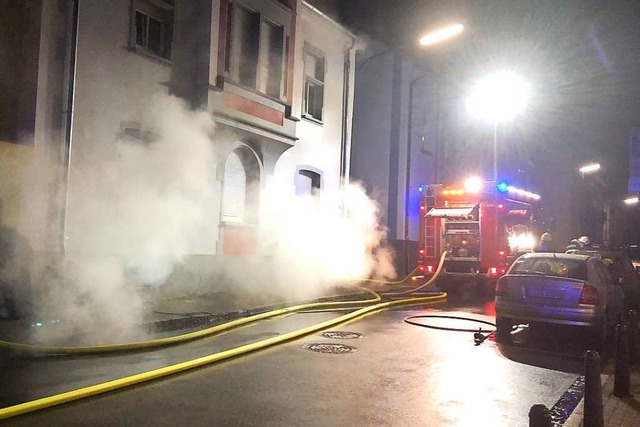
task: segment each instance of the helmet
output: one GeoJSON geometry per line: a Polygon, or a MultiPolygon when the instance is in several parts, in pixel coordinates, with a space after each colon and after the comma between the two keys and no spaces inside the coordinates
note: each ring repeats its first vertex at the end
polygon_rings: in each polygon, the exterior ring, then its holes
{"type": "Polygon", "coordinates": [[[550,233],[546,232],[541,235],[540,241],[544,242],[547,241],[552,241],[552,237],[550,233]]]}
{"type": "Polygon", "coordinates": [[[590,244],[590,239],[586,236],[581,236],[578,240],[579,243],[586,245],[590,244]]]}

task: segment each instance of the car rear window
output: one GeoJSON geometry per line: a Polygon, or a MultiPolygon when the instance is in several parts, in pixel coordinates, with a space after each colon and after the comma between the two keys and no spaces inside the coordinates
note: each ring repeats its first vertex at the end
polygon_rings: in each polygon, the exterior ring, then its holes
{"type": "Polygon", "coordinates": [[[509,274],[524,274],[541,275],[561,277],[583,280],[587,280],[587,270],[585,260],[577,260],[564,258],[524,257],[516,260],[509,271],[509,274]]]}
{"type": "Polygon", "coordinates": [[[640,260],[640,247],[629,247],[631,248],[627,248],[625,251],[630,258],[636,260],[640,260]]]}

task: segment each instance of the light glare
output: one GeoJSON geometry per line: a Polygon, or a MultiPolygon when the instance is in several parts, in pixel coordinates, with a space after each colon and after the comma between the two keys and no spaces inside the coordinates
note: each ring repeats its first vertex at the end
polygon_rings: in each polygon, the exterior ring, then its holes
{"type": "Polygon", "coordinates": [[[580,168],[579,171],[582,173],[591,173],[600,170],[601,166],[599,163],[594,163],[592,164],[586,165],[580,168]]]}
{"type": "Polygon", "coordinates": [[[456,36],[461,33],[464,29],[464,25],[460,24],[454,24],[428,33],[419,39],[419,44],[422,46],[428,46],[436,44],[456,36]]]}
{"type": "Polygon", "coordinates": [[[631,197],[624,200],[624,203],[628,205],[631,205],[638,204],[640,201],[639,197],[635,196],[636,197],[631,197]]]}
{"type": "Polygon", "coordinates": [[[471,177],[466,180],[464,185],[466,191],[473,194],[477,193],[481,190],[482,186],[482,181],[477,177],[471,177]]]}
{"type": "Polygon", "coordinates": [[[493,123],[504,122],[512,119],[524,110],[526,106],[530,91],[529,84],[513,72],[507,71],[492,74],[479,81],[472,91],[467,101],[467,109],[473,115],[482,119],[493,123]]]}

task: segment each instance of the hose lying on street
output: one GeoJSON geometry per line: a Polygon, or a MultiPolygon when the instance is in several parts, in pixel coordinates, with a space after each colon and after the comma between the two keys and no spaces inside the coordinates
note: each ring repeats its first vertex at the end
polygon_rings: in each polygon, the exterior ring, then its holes
{"type": "MultiPolygon", "coordinates": [[[[22,352],[28,354],[61,355],[80,355],[113,353],[148,349],[177,344],[218,334],[245,325],[274,317],[308,310],[353,309],[366,305],[380,303],[382,299],[381,295],[372,290],[362,287],[356,286],[362,291],[371,295],[370,299],[350,301],[319,302],[303,304],[287,307],[256,314],[197,331],[174,336],[151,340],[127,343],[89,346],[47,346],[4,341],[0,341],[0,349],[22,352]]],[[[443,254],[438,269],[432,278],[423,285],[406,292],[385,294],[385,296],[399,296],[408,295],[424,288],[434,282],[441,270],[445,254],[443,254]]],[[[400,282],[385,282],[389,284],[402,283],[408,276],[400,282]]],[[[442,296],[446,299],[446,293],[432,295],[435,296],[442,296]]]]}
{"type": "Polygon", "coordinates": [[[478,345],[485,341],[485,340],[496,333],[496,327],[495,323],[469,317],[446,315],[416,315],[414,316],[409,316],[404,319],[406,323],[426,328],[446,331],[463,332],[470,332],[474,333],[474,342],[478,345]],[[489,331],[483,331],[481,327],[479,329],[459,328],[439,326],[416,322],[415,319],[443,319],[460,320],[488,325],[493,327],[493,330],[489,331]]]}

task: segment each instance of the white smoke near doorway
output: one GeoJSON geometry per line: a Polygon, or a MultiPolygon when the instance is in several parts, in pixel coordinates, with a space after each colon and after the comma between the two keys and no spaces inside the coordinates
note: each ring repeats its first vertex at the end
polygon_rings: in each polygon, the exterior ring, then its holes
{"type": "MultiPolygon", "coordinates": [[[[205,268],[221,270],[193,273],[203,281],[197,292],[201,294],[238,289],[258,295],[266,289],[289,301],[323,296],[338,284],[369,277],[383,278],[395,276],[391,253],[384,245],[385,231],[379,224],[377,207],[359,184],[352,184],[300,198],[289,188],[264,189],[257,227],[257,256],[247,258],[235,257],[235,265],[216,252],[214,232],[218,225],[221,182],[216,179],[216,165],[221,164],[214,140],[214,123],[209,112],[189,110],[178,98],[159,94],[146,105],[136,137],[122,132],[116,141],[95,145],[112,148],[97,150],[89,162],[72,164],[68,219],[71,225],[67,251],[59,264],[50,263],[36,270],[32,278],[41,287],[39,301],[34,309],[42,324],[55,321],[55,327],[36,329],[33,340],[49,344],[68,343],[70,337],[89,344],[123,342],[146,338],[146,329],[142,327],[152,309],[146,302],[174,280],[176,268],[188,269],[187,259],[193,255],[207,255],[218,260],[205,268]]],[[[173,295],[188,293],[186,283],[171,283],[173,295]]]]}
{"type": "Polygon", "coordinates": [[[385,245],[386,231],[379,223],[378,209],[374,201],[368,197],[363,187],[357,183],[352,183],[339,188],[320,191],[312,195],[299,196],[276,189],[268,192],[263,199],[265,203],[261,225],[263,249],[270,254],[275,282],[273,288],[301,299],[324,295],[333,287],[372,277],[379,279],[395,277],[391,248],[385,245]]]}
{"type": "MultiPolygon", "coordinates": [[[[36,271],[32,279],[39,293],[34,310],[35,321],[34,340],[64,341],[70,337],[95,343],[128,341],[146,336],[143,324],[150,309],[144,305],[150,290],[163,284],[186,255],[197,248],[202,228],[211,228],[211,219],[207,217],[213,203],[215,183],[215,159],[211,138],[214,128],[212,118],[204,111],[189,111],[178,98],[159,94],[146,104],[138,128],[131,132],[121,132],[115,141],[99,141],[89,160],[81,162],[72,157],[68,212],[69,232],[66,251],[62,259],[36,271]]],[[[78,140],[80,144],[89,142],[78,140]]]]}

